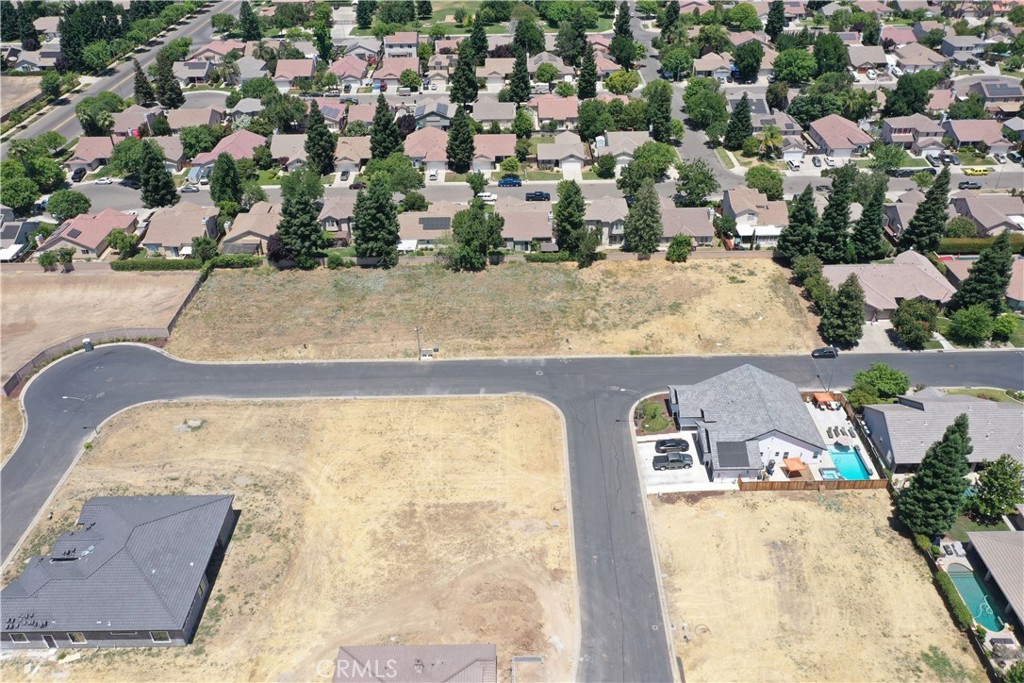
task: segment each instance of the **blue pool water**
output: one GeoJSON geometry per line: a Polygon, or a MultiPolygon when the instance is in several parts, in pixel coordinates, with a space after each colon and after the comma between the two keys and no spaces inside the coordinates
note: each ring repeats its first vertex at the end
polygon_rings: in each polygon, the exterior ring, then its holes
{"type": "Polygon", "coordinates": [[[861,458],[852,448],[841,445],[830,445],[828,449],[831,457],[836,468],[843,479],[850,480],[866,480],[870,478],[867,470],[861,458]]]}
{"type": "Polygon", "coordinates": [[[951,564],[948,569],[949,575],[968,608],[970,609],[975,621],[990,631],[998,631],[1003,628],[1004,623],[999,606],[984,585],[978,579],[972,570],[959,564],[951,564]]]}

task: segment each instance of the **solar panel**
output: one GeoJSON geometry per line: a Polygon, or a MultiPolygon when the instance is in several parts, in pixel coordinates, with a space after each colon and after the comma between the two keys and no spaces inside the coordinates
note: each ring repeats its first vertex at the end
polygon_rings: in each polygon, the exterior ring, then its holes
{"type": "Polygon", "coordinates": [[[448,217],[424,217],[420,219],[420,226],[426,230],[446,230],[450,228],[451,219],[448,217]]]}
{"type": "Polygon", "coordinates": [[[72,229],[68,231],[68,236],[72,238],[76,238],[82,234],[81,230],[76,229],[72,229]]]}

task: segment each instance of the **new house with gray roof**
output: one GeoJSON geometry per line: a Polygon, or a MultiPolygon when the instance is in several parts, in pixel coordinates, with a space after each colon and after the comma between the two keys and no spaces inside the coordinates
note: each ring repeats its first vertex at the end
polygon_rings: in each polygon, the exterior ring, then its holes
{"type": "Polygon", "coordinates": [[[789,457],[811,462],[826,448],[796,386],[791,382],[747,364],[693,385],[668,386],[670,410],[680,430],[696,430],[695,441],[700,460],[707,470],[710,481],[732,481],[738,478],[753,479],[773,460],[781,465],[782,459],[789,457]]]}
{"type": "Polygon", "coordinates": [[[32,558],[18,578],[0,592],[3,647],[13,649],[184,646],[191,641],[235,523],[232,495],[152,496],[94,497],[84,504],[75,529],[63,534],[54,542],[49,556],[32,558]]]}

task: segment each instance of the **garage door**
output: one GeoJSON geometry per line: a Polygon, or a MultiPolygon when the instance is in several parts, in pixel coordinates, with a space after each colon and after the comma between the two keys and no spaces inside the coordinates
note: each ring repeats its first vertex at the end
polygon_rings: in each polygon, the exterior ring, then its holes
{"type": "Polygon", "coordinates": [[[582,181],[582,162],[572,161],[570,162],[566,162],[562,164],[562,168],[563,178],[566,180],[582,181]]]}

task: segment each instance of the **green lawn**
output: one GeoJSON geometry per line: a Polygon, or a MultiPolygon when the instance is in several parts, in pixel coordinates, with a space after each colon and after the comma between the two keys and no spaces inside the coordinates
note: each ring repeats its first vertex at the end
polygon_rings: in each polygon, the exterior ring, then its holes
{"type": "Polygon", "coordinates": [[[956,153],[962,164],[967,166],[974,165],[994,165],[994,160],[984,155],[977,155],[968,151],[960,151],[956,153]]]}
{"type": "Polygon", "coordinates": [[[921,158],[910,157],[903,163],[902,167],[909,168],[928,167],[929,165],[925,159],[921,158]]]}
{"type": "Polygon", "coordinates": [[[943,348],[941,343],[934,339],[926,341],[923,348],[926,350],[934,350],[943,348]]]}
{"type": "MultiPolygon", "coordinates": [[[[1018,317],[1016,330],[1009,338],[1009,344],[1014,347],[1019,348],[1024,348],[1024,318],[1018,317]]],[[[951,323],[950,319],[940,316],[936,322],[936,331],[956,346],[961,346],[948,337],[949,328],[951,323]]]]}
{"type": "Polygon", "coordinates": [[[729,169],[733,168],[735,164],[733,162],[730,156],[727,152],[723,147],[717,147],[715,151],[720,160],[725,168],[729,169]]]}
{"type": "Polygon", "coordinates": [[[602,180],[595,172],[591,171],[584,171],[582,174],[582,178],[585,180],[602,180]]]}
{"type": "Polygon", "coordinates": [[[460,182],[465,183],[467,179],[467,174],[462,174],[451,172],[447,172],[445,175],[445,182],[460,182]]]}
{"type": "Polygon", "coordinates": [[[948,389],[947,393],[973,396],[999,402],[1017,402],[1009,396],[1005,390],[999,389],[987,389],[963,388],[961,389],[948,389]]]}
{"type": "Polygon", "coordinates": [[[342,257],[349,257],[353,258],[356,257],[356,250],[354,246],[350,246],[343,248],[333,248],[326,251],[327,254],[337,254],[342,257]]]}
{"type": "Polygon", "coordinates": [[[1024,319],[1018,317],[1018,322],[1017,327],[1014,333],[1010,335],[1009,342],[1012,346],[1019,348],[1024,348],[1024,319]]]}
{"type": "Polygon", "coordinates": [[[257,183],[260,185],[276,185],[280,184],[279,169],[271,169],[258,172],[257,183]]]}
{"type": "Polygon", "coordinates": [[[546,144],[554,142],[554,136],[535,136],[530,138],[530,156],[536,156],[538,144],[546,144]]]}
{"type": "Polygon", "coordinates": [[[540,181],[544,181],[561,180],[563,176],[560,171],[550,171],[532,170],[526,172],[525,175],[527,180],[540,181]]]}
{"type": "Polygon", "coordinates": [[[988,526],[980,524],[965,516],[960,516],[954,526],[947,532],[947,536],[961,542],[968,542],[967,532],[976,531],[993,531],[1008,530],[1005,524],[1000,522],[992,526],[988,526]]]}
{"type": "MultiPolygon", "coordinates": [[[[599,18],[597,27],[592,29],[588,29],[587,32],[593,32],[602,33],[612,30],[613,24],[613,18],[603,16],[599,18]]],[[[556,27],[552,27],[545,21],[540,21],[539,24],[545,33],[557,33],[559,29],[556,27]]]]}

